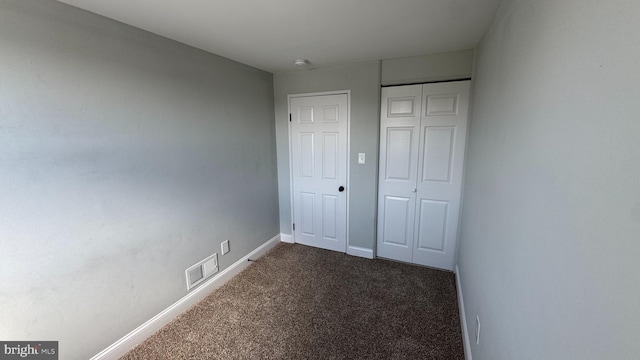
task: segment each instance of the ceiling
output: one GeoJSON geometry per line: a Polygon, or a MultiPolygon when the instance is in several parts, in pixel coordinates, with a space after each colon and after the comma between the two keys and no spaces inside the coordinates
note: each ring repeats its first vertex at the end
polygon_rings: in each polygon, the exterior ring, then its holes
{"type": "Polygon", "coordinates": [[[58,0],[66,3],[266,71],[277,72],[294,70],[293,61],[298,58],[309,59],[313,66],[328,66],[362,61],[414,56],[474,48],[490,24],[499,0],[241,0],[58,0]]]}

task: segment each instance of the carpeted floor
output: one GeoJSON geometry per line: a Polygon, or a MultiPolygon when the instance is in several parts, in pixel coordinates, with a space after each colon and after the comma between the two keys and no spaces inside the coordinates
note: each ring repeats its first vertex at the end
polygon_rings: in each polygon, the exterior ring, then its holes
{"type": "Polygon", "coordinates": [[[126,360],[141,359],[464,359],[454,277],[452,273],[383,260],[370,260],[300,245],[279,244],[251,266],[121,358],[126,360]]]}

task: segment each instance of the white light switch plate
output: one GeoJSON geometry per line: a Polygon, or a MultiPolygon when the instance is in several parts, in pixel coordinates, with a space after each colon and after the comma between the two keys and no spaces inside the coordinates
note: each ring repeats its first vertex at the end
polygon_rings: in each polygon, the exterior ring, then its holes
{"type": "Polygon", "coordinates": [[[358,153],[358,164],[365,164],[365,153],[358,153]]]}
{"type": "Polygon", "coordinates": [[[221,249],[222,255],[224,255],[230,251],[229,246],[229,240],[225,240],[221,245],[221,249]]]}

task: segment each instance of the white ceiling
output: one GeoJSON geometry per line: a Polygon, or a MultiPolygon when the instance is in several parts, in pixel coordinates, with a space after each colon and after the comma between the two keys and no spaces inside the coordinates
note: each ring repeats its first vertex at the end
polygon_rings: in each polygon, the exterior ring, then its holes
{"type": "Polygon", "coordinates": [[[314,66],[336,65],[361,61],[404,57],[474,48],[489,25],[499,0],[231,0],[58,0],[63,2],[237,61],[269,72],[292,71],[294,58],[308,58],[314,66]]]}

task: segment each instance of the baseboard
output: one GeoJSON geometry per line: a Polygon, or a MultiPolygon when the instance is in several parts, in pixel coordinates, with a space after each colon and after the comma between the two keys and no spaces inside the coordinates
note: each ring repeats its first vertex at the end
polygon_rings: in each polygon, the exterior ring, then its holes
{"type": "Polygon", "coordinates": [[[466,360],[472,360],[471,345],[469,338],[469,334],[466,319],[462,288],[460,279],[459,270],[457,264],[455,268],[457,293],[461,326],[462,331],[464,352],[466,360]]]}
{"type": "Polygon", "coordinates": [[[123,355],[127,352],[146,339],[169,322],[195,304],[206,297],[212,291],[219,287],[235,276],[251,264],[249,259],[254,260],[262,256],[281,241],[281,236],[277,235],[272,238],[207,281],[172,305],[167,308],[98,354],[91,358],[91,360],[116,359],[123,355]]]}
{"type": "MultiPolygon", "coordinates": [[[[348,246],[346,253],[349,255],[354,256],[372,259],[374,258],[372,249],[370,249],[354,246],[348,246]]],[[[294,243],[292,235],[280,233],[280,237],[281,241],[287,243],[294,243]]]]}
{"type": "Polygon", "coordinates": [[[281,241],[287,243],[294,243],[292,235],[288,234],[282,234],[281,232],[280,237],[281,241]]]}
{"type": "Polygon", "coordinates": [[[372,259],[374,258],[372,249],[370,249],[354,246],[348,246],[347,250],[347,254],[349,255],[366,258],[368,259],[372,259]]]}

